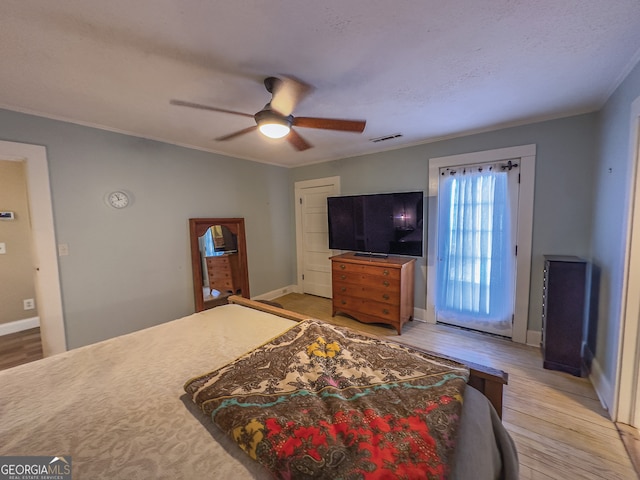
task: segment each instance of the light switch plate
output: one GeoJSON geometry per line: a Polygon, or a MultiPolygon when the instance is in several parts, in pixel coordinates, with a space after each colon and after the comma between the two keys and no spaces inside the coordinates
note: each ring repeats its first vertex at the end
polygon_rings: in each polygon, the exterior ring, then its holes
{"type": "Polygon", "coordinates": [[[0,242],[0,254],[6,254],[6,244],[4,242],[0,242]]]}

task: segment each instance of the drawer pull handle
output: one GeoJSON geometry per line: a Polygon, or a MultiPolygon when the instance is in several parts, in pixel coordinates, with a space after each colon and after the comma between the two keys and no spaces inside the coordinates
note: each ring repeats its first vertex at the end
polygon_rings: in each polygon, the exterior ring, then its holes
{"type": "Polygon", "coordinates": [[[341,304],[344,305],[346,305],[347,302],[345,300],[341,300],[341,304]]]}
{"type": "Polygon", "coordinates": [[[346,275],[341,275],[340,279],[341,278],[343,280],[345,280],[347,278],[346,275]]]}
{"type": "Polygon", "coordinates": [[[382,310],[383,314],[387,315],[389,314],[389,310],[388,309],[384,309],[382,310]]]}
{"type": "Polygon", "coordinates": [[[340,268],[344,270],[346,267],[343,263],[342,265],[341,263],[340,268]]]}
{"type": "Polygon", "coordinates": [[[386,281],[386,279],[383,283],[383,285],[388,287],[390,285],[389,281],[386,281]]]}
{"type": "Polygon", "coordinates": [[[388,270],[384,270],[383,273],[383,275],[387,276],[389,275],[389,271],[388,270]]]}
{"type": "Polygon", "coordinates": [[[341,292],[346,292],[347,288],[346,287],[342,287],[341,290],[341,292]]]}
{"type": "Polygon", "coordinates": [[[383,299],[388,300],[389,300],[390,296],[387,294],[383,294],[382,297],[383,299]]]}

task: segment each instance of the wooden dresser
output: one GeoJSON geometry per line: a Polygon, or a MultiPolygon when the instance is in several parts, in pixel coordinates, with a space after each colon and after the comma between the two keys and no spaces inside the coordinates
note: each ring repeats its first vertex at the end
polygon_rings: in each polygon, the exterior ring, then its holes
{"type": "Polygon", "coordinates": [[[231,253],[218,256],[212,256],[206,257],[206,263],[209,286],[210,290],[218,290],[222,295],[233,294],[242,294],[241,289],[239,258],[237,253],[231,253]]]}
{"type": "Polygon", "coordinates": [[[399,257],[378,258],[374,257],[358,256],[352,252],[332,257],[332,289],[333,295],[332,316],[339,312],[345,313],[365,323],[384,323],[395,327],[400,335],[403,324],[412,319],[414,306],[414,271],[415,259],[399,257]]]}

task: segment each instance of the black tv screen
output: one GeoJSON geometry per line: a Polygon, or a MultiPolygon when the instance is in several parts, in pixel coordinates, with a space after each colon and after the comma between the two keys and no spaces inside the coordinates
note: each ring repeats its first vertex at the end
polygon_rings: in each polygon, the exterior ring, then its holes
{"type": "Polygon", "coordinates": [[[423,256],[423,191],[409,192],[329,197],[327,199],[328,213],[329,249],[346,250],[371,254],[423,256]]]}

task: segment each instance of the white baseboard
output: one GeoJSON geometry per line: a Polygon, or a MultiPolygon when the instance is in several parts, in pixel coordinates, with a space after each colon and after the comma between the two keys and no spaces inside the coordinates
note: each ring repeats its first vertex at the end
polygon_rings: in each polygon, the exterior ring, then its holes
{"type": "Polygon", "coordinates": [[[532,346],[539,347],[542,341],[542,333],[539,331],[529,330],[527,331],[526,340],[526,344],[530,346],[532,346]]]}
{"type": "MultiPolygon", "coordinates": [[[[612,412],[610,405],[613,405],[614,393],[613,388],[604,374],[598,360],[593,355],[589,349],[585,347],[584,351],[584,355],[590,357],[590,363],[591,367],[590,369],[589,378],[602,405],[609,413],[611,416],[612,412]]],[[[617,419],[611,418],[614,422],[617,419]]]]}
{"type": "Polygon", "coordinates": [[[298,293],[298,285],[290,285],[285,287],[274,290],[252,297],[253,300],[272,300],[279,297],[289,293],[298,293]]]}
{"type": "Polygon", "coordinates": [[[427,319],[427,313],[426,309],[418,308],[419,307],[414,307],[413,315],[413,319],[422,322],[427,322],[426,317],[427,319]]]}
{"type": "Polygon", "coordinates": [[[33,317],[29,318],[6,323],[0,324],[0,336],[6,335],[38,327],[40,326],[40,321],[39,317],[33,317]]]}

